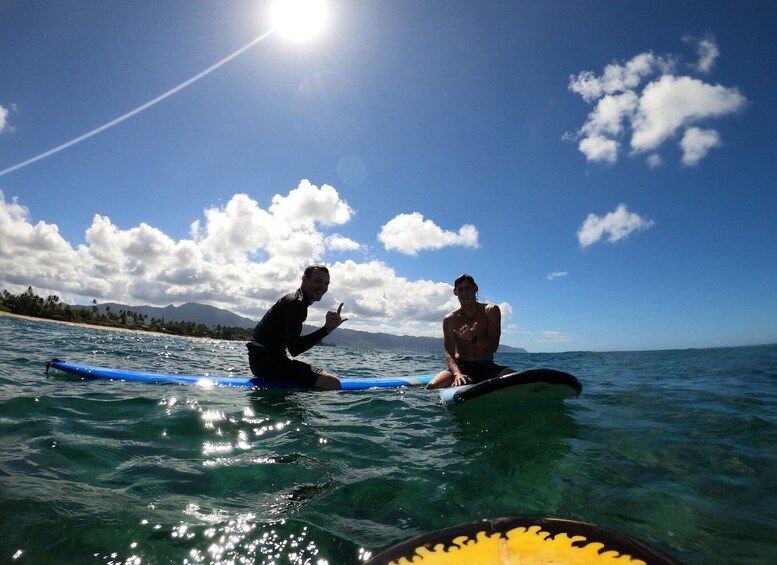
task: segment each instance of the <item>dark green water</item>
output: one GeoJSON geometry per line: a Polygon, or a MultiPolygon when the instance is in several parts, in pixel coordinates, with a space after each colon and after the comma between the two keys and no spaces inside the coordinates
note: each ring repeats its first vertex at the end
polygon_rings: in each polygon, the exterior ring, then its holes
{"type": "MultiPolygon", "coordinates": [[[[774,563],[777,552],[777,346],[681,351],[614,353],[506,354],[497,360],[514,368],[549,367],[572,372],[584,383],[583,395],[562,408],[461,417],[440,407],[435,393],[415,389],[351,392],[252,391],[89,381],[44,374],[45,363],[53,357],[99,365],[166,371],[246,374],[247,366],[243,344],[90,329],[0,317],[0,563],[204,563],[351,564],[411,536],[461,523],[502,516],[546,516],[591,522],[633,535],[687,563],[774,563]]],[[[442,354],[369,351],[317,347],[304,358],[345,375],[403,375],[435,372],[442,366],[442,354]]]]}

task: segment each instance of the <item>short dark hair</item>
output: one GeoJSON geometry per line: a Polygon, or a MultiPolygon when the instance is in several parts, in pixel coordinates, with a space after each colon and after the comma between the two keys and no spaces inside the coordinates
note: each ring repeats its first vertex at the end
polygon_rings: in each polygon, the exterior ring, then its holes
{"type": "Polygon", "coordinates": [[[474,286],[476,291],[478,290],[478,286],[473,277],[473,276],[467,273],[463,273],[456,278],[454,282],[454,289],[464,282],[468,281],[474,286]]]}
{"type": "Polygon", "coordinates": [[[312,264],[307,267],[304,271],[303,276],[310,277],[313,271],[317,269],[329,274],[328,268],[322,264],[312,264]]]}

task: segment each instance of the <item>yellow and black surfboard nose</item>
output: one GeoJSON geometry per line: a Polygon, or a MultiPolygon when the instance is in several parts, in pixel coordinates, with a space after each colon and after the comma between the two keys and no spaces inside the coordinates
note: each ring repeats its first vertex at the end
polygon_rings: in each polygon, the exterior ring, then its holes
{"type": "Polygon", "coordinates": [[[564,564],[575,565],[608,564],[679,565],[679,561],[644,542],[620,532],[592,524],[568,520],[547,518],[508,517],[463,524],[425,534],[393,546],[370,559],[364,565],[471,565],[564,564]]]}

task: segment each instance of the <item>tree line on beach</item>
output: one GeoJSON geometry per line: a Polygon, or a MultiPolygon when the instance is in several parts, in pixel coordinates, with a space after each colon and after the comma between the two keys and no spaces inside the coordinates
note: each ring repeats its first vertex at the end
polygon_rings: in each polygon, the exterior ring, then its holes
{"type": "Polygon", "coordinates": [[[110,306],[99,307],[97,301],[93,300],[91,307],[72,306],[62,303],[58,295],[50,295],[45,298],[37,295],[30,285],[24,293],[15,295],[5,290],[0,295],[0,309],[15,314],[58,321],[87,324],[195,337],[205,337],[228,340],[251,340],[252,331],[246,328],[217,326],[211,328],[201,323],[178,321],[167,321],[129,310],[111,311],[110,306]]]}

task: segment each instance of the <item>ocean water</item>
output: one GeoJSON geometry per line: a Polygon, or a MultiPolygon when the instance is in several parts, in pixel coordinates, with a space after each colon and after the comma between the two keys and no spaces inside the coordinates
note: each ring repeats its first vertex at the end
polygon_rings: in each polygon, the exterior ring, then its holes
{"type": "MultiPolygon", "coordinates": [[[[190,387],[79,380],[54,371],[46,378],[44,364],[53,357],[93,364],[174,372],[246,374],[247,364],[243,343],[92,329],[0,316],[0,563],[204,563],[355,564],[393,544],[422,533],[485,518],[508,516],[553,517],[591,522],[632,535],[689,564],[777,563],[777,346],[621,353],[503,354],[497,360],[516,369],[547,367],[573,372],[584,384],[582,396],[559,407],[506,414],[457,415],[438,404],[436,393],[418,389],[345,392],[206,390],[190,387]]],[[[378,351],[322,347],[303,356],[311,362],[348,375],[403,375],[436,372],[442,365],[442,354],[378,351]]]]}

